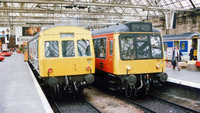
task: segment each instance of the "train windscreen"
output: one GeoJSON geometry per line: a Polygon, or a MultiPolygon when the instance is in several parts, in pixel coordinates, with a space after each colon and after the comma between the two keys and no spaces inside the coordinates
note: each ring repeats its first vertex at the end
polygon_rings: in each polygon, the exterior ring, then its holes
{"type": "Polygon", "coordinates": [[[78,40],[77,43],[78,51],[78,55],[81,56],[91,56],[90,48],[90,44],[89,40],[78,40]]]}
{"type": "Polygon", "coordinates": [[[121,34],[119,37],[120,51],[120,55],[122,60],[140,59],[162,59],[163,57],[162,45],[161,41],[161,37],[160,35],[150,34],[121,34]]]}

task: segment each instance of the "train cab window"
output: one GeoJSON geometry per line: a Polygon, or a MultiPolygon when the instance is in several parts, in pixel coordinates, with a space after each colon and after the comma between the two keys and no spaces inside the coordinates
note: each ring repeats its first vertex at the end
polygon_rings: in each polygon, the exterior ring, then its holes
{"type": "Polygon", "coordinates": [[[150,37],[151,45],[152,57],[155,58],[162,58],[162,49],[161,38],[158,36],[152,36],[150,37]]]}
{"type": "Polygon", "coordinates": [[[150,58],[150,53],[149,40],[148,35],[137,35],[136,42],[137,40],[137,58],[140,59],[145,59],[150,58]]]}
{"type": "Polygon", "coordinates": [[[105,59],[106,57],[106,38],[101,38],[97,39],[94,39],[93,42],[94,42],[95,56],[97,58],[101,58],[105,59]]]}
{"type": "Polygon", "coordinates": [[[121,35],[120,38],[120,47],[121,59],[125,60],[132,59],[136,58],[134,46],[134,39],[133,35],[121,35]]]}
{"type": "Polygon", "coordinates": [[[62,41],[62,53],[63,57],[74,57],[75,55],[74,42],[75,41],[62,41]]]}
{"type": "Polygon", "coordinates": [[[79,40],[77,41],[78,53],[79,56],[90,56],[91,55],[90,48],[90,44],[89,40],[86,40],[82,39],[84,40],[79,40]]]}
{"type": "Polygon", "coordinates": [[[59,55],[59,50],[58,41],[45,41],[45,57],[49,58],[50,57],[58,57],[59,55]]]}
{"type": "Polygon", "coordinates": [[[114,41],[110,40],[110,55],[113,55],[113,42],[114,41]]]}

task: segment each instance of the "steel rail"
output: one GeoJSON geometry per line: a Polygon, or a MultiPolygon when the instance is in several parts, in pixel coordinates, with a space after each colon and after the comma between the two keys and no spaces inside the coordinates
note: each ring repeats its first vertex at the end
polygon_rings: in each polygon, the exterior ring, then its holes
{"type": "Polygon", "coordinates": [[[86,103],[87,104],[97,111],[97,112],[102,113],[103,113],[103,112],[90,102],[88,100],[84,99],[83,99],[86,103]]]}
{"type": "Polygon", "coordinates": [[[174,106],[176,106],[182,109],[184,109],[185,112],[185,110],[189,113],[200,113],[200,111],[195,110],[188,107],[186,107],[177,103],[170,101],[167,100],[153,95],[149,94],[148,96],[150,96],[152,98],[162,101],[166,103],[168,103],[174,106]]]}
{"type": "Polygon", "coordinates": [[[157,112],[149,108],[144,106],[144,105],[138,103],[126,97],[118,97],[118,98],[127,102],[129,102],[140,108],[146,112],[144,113],[155,113],[157,112]]]}

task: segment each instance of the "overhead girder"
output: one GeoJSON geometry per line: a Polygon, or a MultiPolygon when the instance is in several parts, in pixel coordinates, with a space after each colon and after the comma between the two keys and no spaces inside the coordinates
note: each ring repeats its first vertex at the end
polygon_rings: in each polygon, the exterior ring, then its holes
{"type": "Polygon", "coordinates": [[[16,3],[33,3],[48,4],[55,4],[70,5],[78,5],[93,6],[109,7],[116,7],[131,8],[142,8],[140,9],[147,8],[149,10],[163,10],[172,11],[170,10],[179,11],[193,11],[195,10],[187,9],[180,9],[172,8],[164,7],[152,6],[140,5],[126,4],[122,4],[118,2],[119,3],[112,2],[114,3],[111,3],[107,2],[109,3],[93,2],[84,2],[68,1],[62,1],[54,0],[56,1],[52,0],[1,0],[1,2],[16,3]]]}
{"type": "Polygon", "coordinates": [[[25,21],[32,22],[33,20],[45,23],[48,23],[49,21],[54,22],[63,22],[63,19],[75,20],[79,20],[79,23],[85,23],[93,21],[97,24],[101,23],[101,25],[107,23],[113,24],[121,22],[137,21],[146,19],[147,15],[149,17],[157,17],[161,15],[163,16],[167,12],[190,11],[195,11],[191,9],[182,9],[172,8],[160,7],[158,4],[154,3],[150,4],[149,0],[146,1],[149,2],[145,4],[141,2],[141,0],[134,1],[139,2],[134,5],[131,0],[74,0],[76,1],[68,0],[0,0],[4,7],[0,7],[0,21],[4,24],[12,19],[12,24],[18,24],[16,23],[22,21],[21,24],[25,21]],[[65,8],[65,6],[72,6],[72,10],[71,8],[65,8]]]}

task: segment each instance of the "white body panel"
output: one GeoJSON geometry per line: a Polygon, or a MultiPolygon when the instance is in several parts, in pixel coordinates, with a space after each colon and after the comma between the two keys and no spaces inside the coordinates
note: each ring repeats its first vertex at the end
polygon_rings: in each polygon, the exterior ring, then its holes
{"type": "Polygon", "coordinates": [[[38,39],[36,39],[32,41],[29,43],[29,53],[30,57],[33,57],[29,59],[31,60],[29,60],[33,65],[33,66],[39,73],[39,68],[38,55],[38,49],[37,51],[38,47],[38,39]]]}

